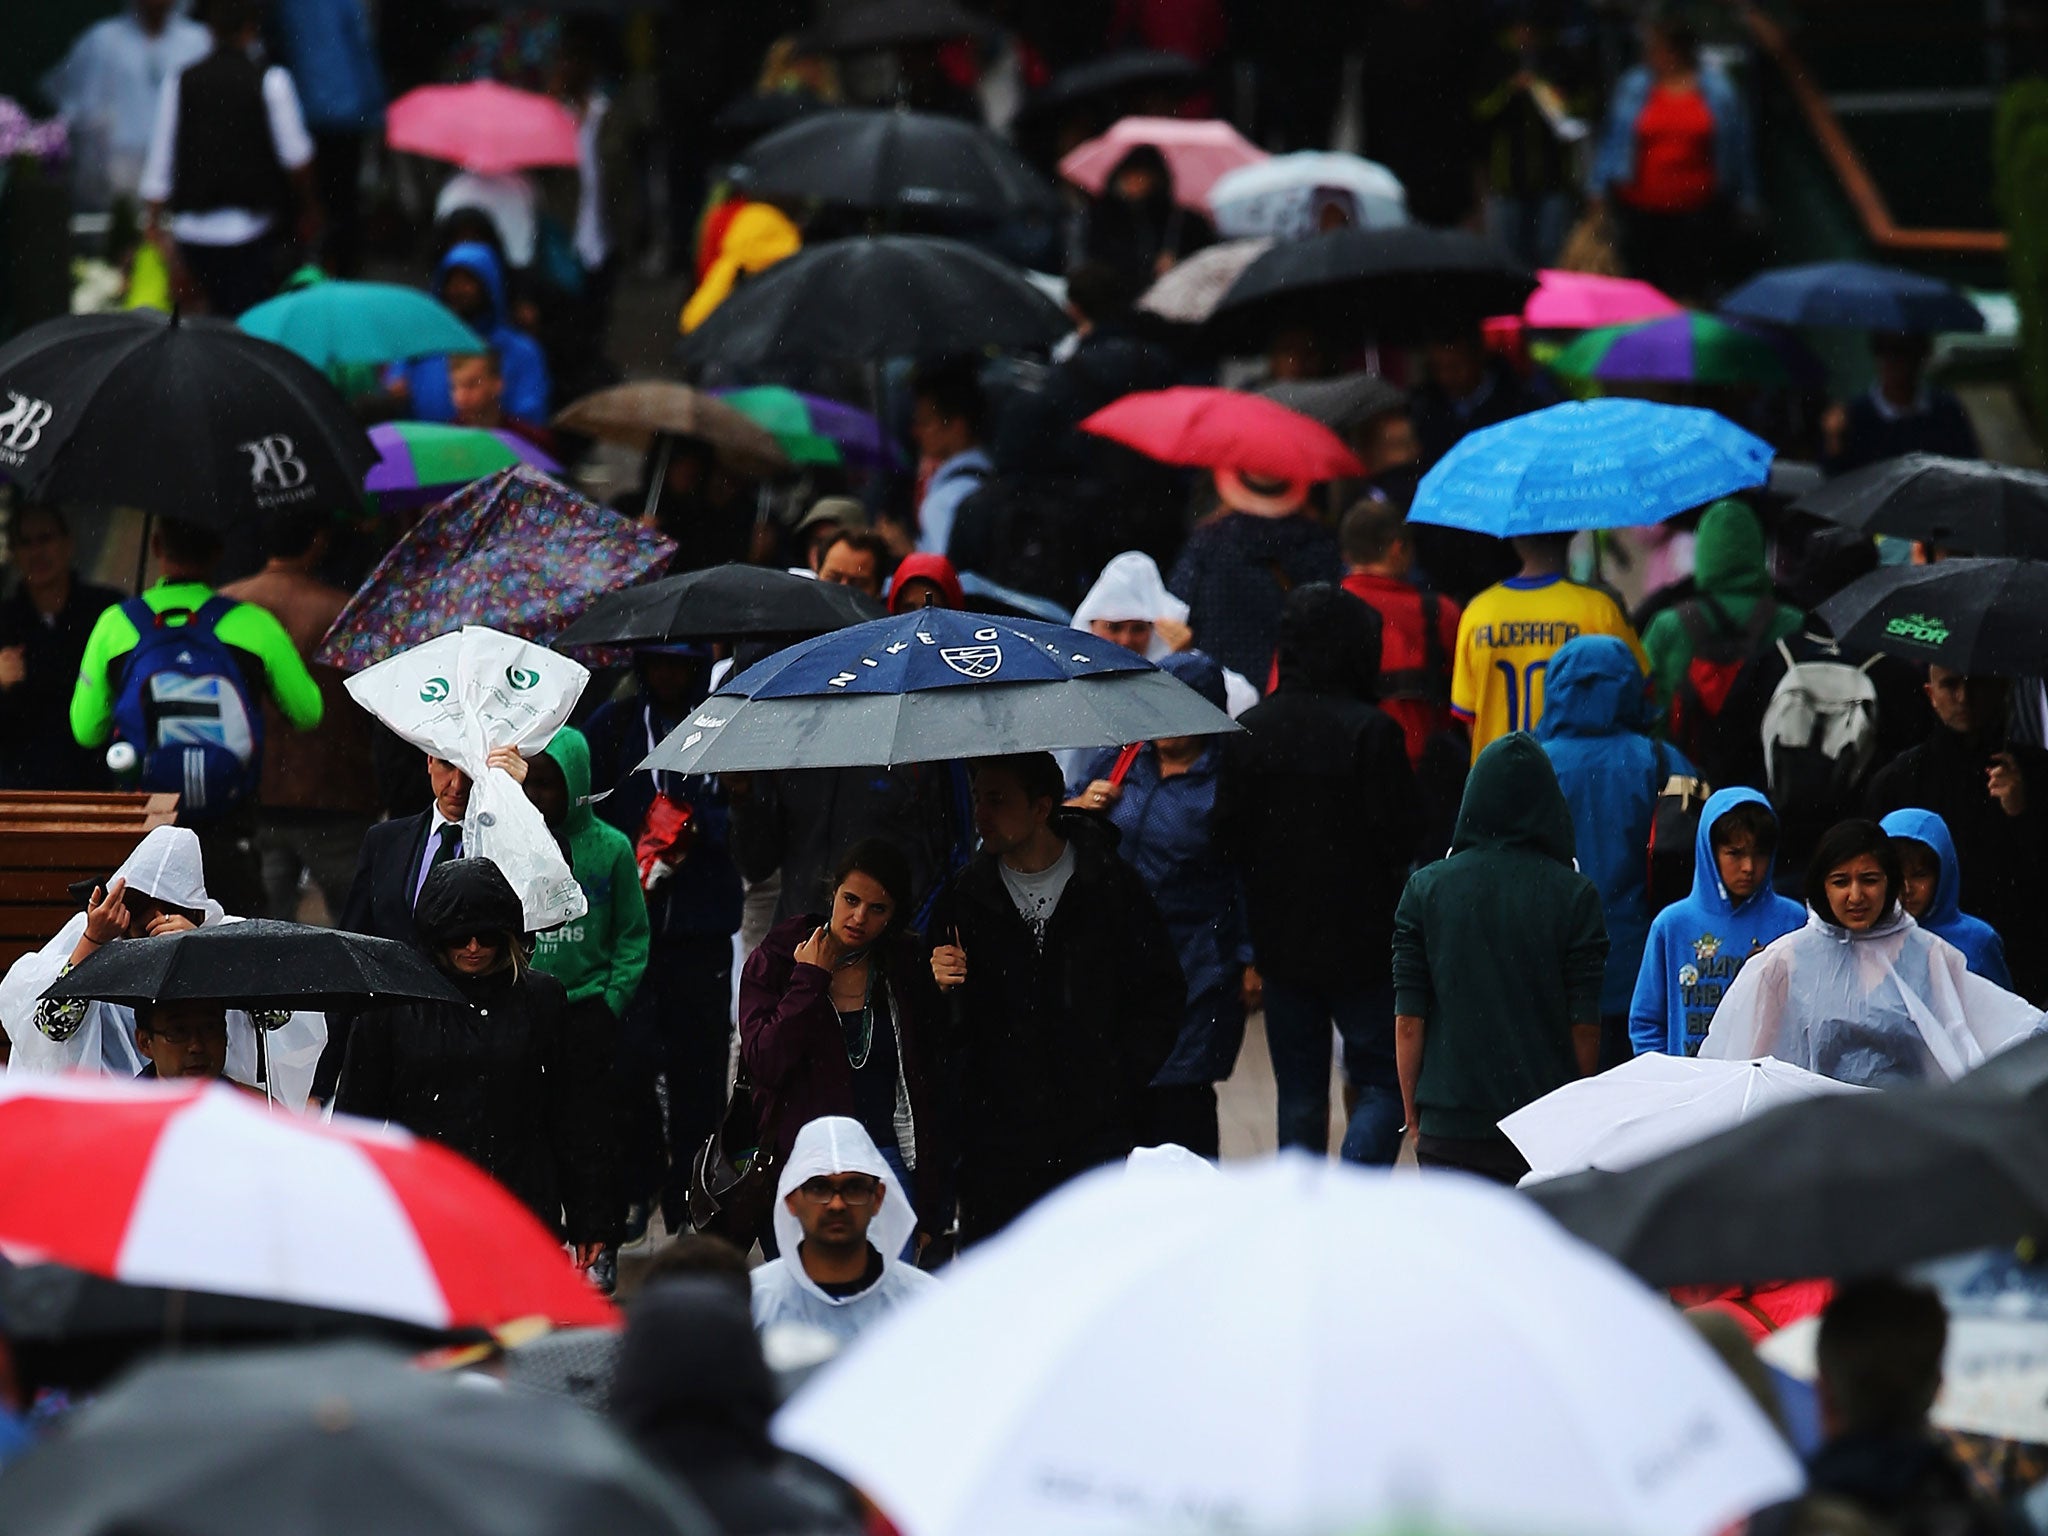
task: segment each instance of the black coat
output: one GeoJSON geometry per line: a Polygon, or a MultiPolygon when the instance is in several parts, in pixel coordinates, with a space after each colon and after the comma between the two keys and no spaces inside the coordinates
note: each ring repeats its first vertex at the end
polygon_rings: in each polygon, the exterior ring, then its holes
{"type": "MultiPolygon", "coordinates": [[[[572,1046],[566,993],[559,981],[523,966],[480,978],[451,975],[471,1004],[412,1002],[362,1012],[350,1032],[335,1102],[336,1111],[393,1123],[451,1148],[490,1173],[571,1242],[609,1240],[615,1225],[600,1065],[572,1046]]],[[[471,929],[503,933],[515,944],[522,942],[519,900],[497,867],[484,859],[458,859],[438,868],[422,890],[419,909],[422,948],[471,929]]]]}
{"type": "Polygon", "coordinates": [[[100,748],[79,747],[70,730],[69,708],[88,639],[102,611],[123,600],[123,593],[81,582],[74,574],[66,602],[47,625],[39,615],[25,586],[18,586],[0,602],[0,649],[23,647],[26,678],[16,688],[0,689],[0,788],[83,790],[105,788],[112,782],[100,748]]]}
{"type": "Polygon", "coordinates": [[[1225,738],[1217,815],[1221,844],[1243,880],[1256,964],[1263,974],[1307,985],[1369,986],[1389,980],[1393,918],[1424,818],[1401,727],[1372,704],[1380,660],[1380,616],[1372,606],[1340,588],[1315,583],[1290,593],[1281,617],[1278,685],[1273,694],[1239,718],[1244,732],[1225,738]]]}
{"type": "Polygon", "coordinates": [[[371,826],[363,838],[355,872],[338,925],[348,931],[410,943],[415,940],[414,887],[433,820],[431,809],[371,826]]]}
{"type": "Polygon", "coordinates": [[[940,1059],[956,1107],[951,1119],[960,1143],[959,1181],[963,1207],[993,1181],[1043,1194],[1074,1173],[1127,1154],[1143,1135],[1146,1090],[1173,1047],[1185,1012],[1185,984],[1169,931],[1138,874],[1115,853],[1117,832],[1104,818],[1060,812],[1054,825],[1074,850],[1076,865],[1048,925],[1042,953],[1008,893],[994,857],[979,853],[939,899],[929,930],[936,943],[959,942],[967,954],[968,980],[950,999],[940,1059]]]}

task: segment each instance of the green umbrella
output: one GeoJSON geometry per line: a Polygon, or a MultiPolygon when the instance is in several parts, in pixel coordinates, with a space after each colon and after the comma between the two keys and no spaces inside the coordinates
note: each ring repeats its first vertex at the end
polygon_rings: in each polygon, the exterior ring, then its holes
{"type": "Polygon", "coordinates": [[[1732,385],[1784,384],[1811,372],[1811,357],[1802,357],[1796,342],[1695,311],[1632,324],[1604,327],[1585,333],[1559,353],[1549,366],[1563,376],[1584,380],[1732,385]]]}
{"type": "Polygon", "coordinates": [[[777,385],[717,391],[723,400],[772,434],[794,463],[868,467],[900,463],[901,455],[873,415],[838,401],[777,385]]]}
{"type": "Polygon", "coordinates": [[[319,281],[306,284],[247,310],[237,321],[244,331],[287,348],[319,368],[356,364],[379,364],[438,353],[482,352],[488,344],[451,311],[421,290],[394,284],[342,281],[319,281]]]}
{"type": "Polygon", "coordinates": [[[365,478],[365,489],[394,505],[421,505],[441,498],[450,488],[467,484],[521,463],[551,475],[560,474],[560,465],[540,449],[511,432],[437,423],[403,421],[378,424],[368,431],[380,459],[365,478]]]}

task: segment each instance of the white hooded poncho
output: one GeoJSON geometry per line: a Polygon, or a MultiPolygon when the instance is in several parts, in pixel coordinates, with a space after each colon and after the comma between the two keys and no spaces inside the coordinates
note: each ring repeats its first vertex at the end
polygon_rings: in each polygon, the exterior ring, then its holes
{"type": "MultiPolygon", "coordinates": [[[[1138,551],[1126,551],[1107,562],[1073,614],[1072,626],[1085,631],[1093,621],[1122,622],[1141,621],[1155,625],[1162,620],[1185,626],[1191,611],[1189,605],[1169,592],[1153,557],[1138,551]]],[[[1228,668],[1224,669],[1227,711],[1233,719],[1260,700],[1259,690],[1248,680],[1228,668]]],[[[1157,662],[1172,651],[1170,645],[1155,632],[1147,648],[1147,659],[1157,662]]]]}
{"type": "Polygon", "coordinates": [[[1863,933],[1841,928],[1810,912],[1805,926],[1781,937],[1748,961],[1720,1003],[1699,1053],[1702,1058],[1736,1060],[1770,1056],[1842,1082],[1881,1087],[1914,1080],[1952,1081],[2000,1051],[2040,1031],[2048,1019],[2029,1003],[1969,971],[1963,953],[1895,909],[1893,915],[1863,933]]]}
{"type": "MultiPolygon", "coordinates": [[[[85,928],[85,913],[79,912],[43,948],[18,960],[0,981],[0,1024],[11,1042],[10,1072],[98,1071],[133,1078],[146,1064],[135,1043],[133,1009],[105,1002],[88,1003],[81,1026],[64,1041],[53,1040],[36,1027],[34,1017],[40,996],[62,973],[85,928]]],[[[190,829],[165,825],[149,832],[113,875],[129,890],[167,905],[202,913],[201,927],[236,921],[205,894],[199,840],[190,829]]],[[[295,1111],[303,1107],[328,1033],[323,1013],[298,1012],[266,1038],[271,1095],[295,1111]]],[[[228,1011],[227,1075],[236,1082],[255,1086],[258,1060],[255,1027],[245,1011],[228,1011]]]]}
{"type": "Polygon", "coordinates": [[[800,1130],[778,1182],[772,1221],[781,1256],[752,1271],[752,1315],[757,1332],[790,1322],[805,1324],[845,1341],[938,1282],[899,1256],[915,1230],[916,1216],[895,1175],[860,1122],[847,1117],[831,1116],[812,1120],[800,1130]],[[883,1275],[871,1287],[844,1299],[828,1296],[806,1273],[797,1254],[803,1231],[787,1197],[811,1177],[863,1172],[882,1181],[885,1191],[868,1229],[867,1240],[883,1257],[883,1275]]]}

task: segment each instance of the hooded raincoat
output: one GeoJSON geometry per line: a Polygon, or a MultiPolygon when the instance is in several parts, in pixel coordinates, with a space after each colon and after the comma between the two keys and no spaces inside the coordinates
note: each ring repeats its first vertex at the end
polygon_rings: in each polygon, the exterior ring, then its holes
{"type": "Polygon", "coordinates": [[[561,768],[569,805],[558,833],[573,873],[589,904],[583,917],[536,935],[533,965],[562,983],[572,1005],[600,996],[615,1019],[623,1016],[639,985],[649,957],[649,921],[633,845],[625,834],[599,820],[591,804],[591,756],[586,738],[573,727],[560,728],[543,750],[561,768]]]}
{"type": "Polygon", "coordinates": [[[1745,967],[1723,999],[1698,1055],[1711,1059],[1749,1059],[1769,1055],[1843,1082],[1879,1087],[1917,1080],[1952,1081],[2009,1046],[2038,1032],[2046,1021],[2039,1008],[1970,972],[1959,949],[1924,929],[1895,905],[1891,914],[1866,931],[1850,931],[1810,911],[1803,927],[1775,941],[1745,967]]]}
{"type": "MultiPolygon", "coordinates": [[[[503,271],[497,253],[481,242],[463,242],[451,247],[435,270],[434,296],[441,297],[451,272],[462,268],[478,279],[489,297],[489,309],[471,324],[498,354],[503,384],[502,409],[507,418],[542,424],[550,418],[551,386],[546,359],[538,342],[512,324],[503,271]]],[[[446,422],[456,419],[449,383],[448,356],[434,355],[403,362],[396,370],[409,390],[412,414],[420,420],[446,422]]]]}
{"type": "MultiPolygon", "coordinates": [[[[42,993],[70,968],[69,959],[85,931],[86,915],[79,911],[43,948],[18,960],[0,983],[0,1018],[13,1048],[8,1070],[20,1072],[100,1071],[133,1078],[146,1064],[136,1044],[133,1009],[106,1002],[38,1004],[42,993]]],[[[150,831],[108,881],[122,880],[126,890],[201,915],[201,927],[236,921],[205,893],[199,840],[190,829],[166,826],[150,831]]],[[[272,1098],[292,1109],[303,1108],[328,1031],[324,1013],[301,1011],[267,1033],[264,1048],[272,1098]]],[[[255,1087],[258,1061],[256,1026],[246,1011],[229,1009],[226,1075],[233,1081],[255,1087]]]]}
{"type": "Polygon", "coordinates": [[[1768,799],[1756,789],[1739,787],[1716,792],[1704,806],[1695,840],[1695,873],[1692,894],[1659,912],[1651,924],[1629,1007],[1630,1037],[1636,1054],[1697,1055],[1720,1003],[1746,962],[1780,937],[1799,928],[1805,921],[1805,907],[1774,890],[1775,856],[1760,888],[1741,904],[1733,903],[1721,879],[1712,844],[1712,828],[1738,805],[1755,804],[1770,810],[1768,799]]]}
{"type": "Polygon", "coordinates": [[[1628,1013],[1652,917],[1647,894],[1647,846],[1657,794],[1671,773],[1693,776],[1695,769],[1676,749],[1649,737],[1649,702],[1644,678],[1627,644],[1611,636],[1589,635],[1570,640],[1554,655],[1547,672],[1544,710],[1536,733],[1552,763],[1572,817],[1579,868],[1599,887],[1609,946],[1600,1006],[1603,1017],[1617,1018],[1628,1013]]]}
{"type": "Polygon", "coordinates": [[[1934,852],[1939,862],[1939,877],[1928,912],[1918,920],[1922,928],[1948,941],[1963,953],[1970,971],[2009,991],[2013,988],[2001,938],[1989,924],[1960,910],[1960,866],[1946,822],[1935,812],[1919,809],[1900,809],[1885,816],[1879,825],[1895,840],[1906,839],[1922,843],[1934,852]]]}
{"type": "Polygon", "coordinates": [[[1417,1102],[1423,1136],[1491,1141],[1502,1117],[1579,1076],[1572,1030],[1597,1021],[1607,943],[1598,890],[1575,866],[1572,817],[1546,754],[1533,736],[1517,731],[1490,743],[1475,762],[1466,786],[1450,856],[1416,871],[1403,890],[1394,921],[1393,962],[1397,1015],[1422,1018],[1426,1026],[1417,1102]]]}
{"type": "Polygon", "coordinates": [[[752,1314],[757,1330],[786,1322],[803,1323],[847,1341],[885,1315],[909,1303],[938,1282],[899,1257],[915,1229],[917,1217],[892,1171],[859,1121],[829,1115],[809,1122],[798,1134],[778,1180],[773,1222],[780,1256],[752,1271],[752,1314]],[[810,1278],[801,1261],[802,1228],[789,1198],[807,1179],[844,1173],[864,1173],[883,1182],[883,1195],[868,1228],[868,1244],[881,1256],[882,1272],[878,1281],[851,1296],[831,1297],[810,1278]]]}
{"type": "MultiPolygon", "coordinates": [[[[1771,603],[1777,611],[1763,637],[1770,643],[1799,632],[1804,620],[1798,609],[1775,602],[1763,530],[1754,512],[1739,500],[1725,499],[1713,503],[1700,517],[1694,553],[1695,591],[1718,605],[1736,627],[1748,625],[1757,602],[1771,603]]],[[[1657,613],[1642,635],[1657,699],[1667,706],[1694,658],[1694,643],[1676,606],[1657,613]]]]}

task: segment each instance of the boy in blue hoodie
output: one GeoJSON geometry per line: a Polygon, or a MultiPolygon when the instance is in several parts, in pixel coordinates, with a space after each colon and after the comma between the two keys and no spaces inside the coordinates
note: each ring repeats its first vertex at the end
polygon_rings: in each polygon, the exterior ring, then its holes
{"type": "MultiPolygon", "coordinates": [[[[547,363],[539,342],[513,325],[502,266],[497,253],[487,244],[472,241],[455,244],[442,259],[435,274],[434,294],[484,339],[497,361],[503,388],[501,406],[506,416],[522,422],[543,423],[550,419],[551,387],[547,363]]],[[[413,417],[424,421],[454,422],[456,413],[449,380],[450,358],[435,354],[400,363],[386,376],[387,386],[409,401],[413,417]]]]}
{"type": "Polygon", "coordinates": [[[1739,787],[1716,792],[1705,804],[1695,844],[1695,875],[1692,895],[1658,912],[1651,925],[1628,1016],[1634,1052],[1696,1056],[1718,1005],[1747,959],[1781,936],[1803,926],[1806,912],[1800,903],[1775,893],[1772,882],[1779,825],[1766,797],[1754,788],[1739,787]]]}
{"type": "Polygon", "coordinates": [[[1888,813],[1879,824],[1898,846],[1903,874],[1900,902],[1921,927],[1949,942],[1963,953],[1969,970],[2005,989],[2013,990],[2000,936],[1987,922],[1961,911],[1959,864],[1950,831],[1941,815],[1924,809],[1904,808],[1888,813]]]}

